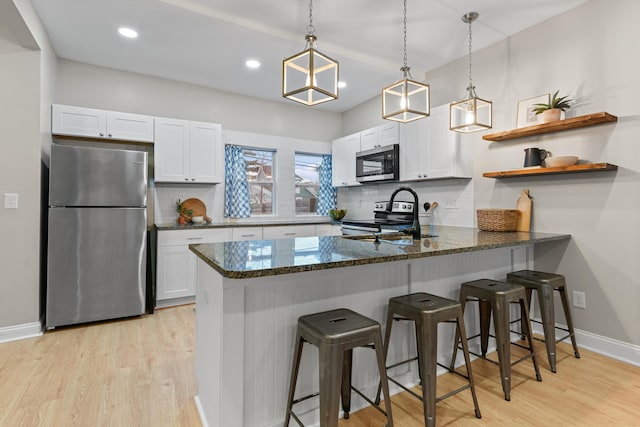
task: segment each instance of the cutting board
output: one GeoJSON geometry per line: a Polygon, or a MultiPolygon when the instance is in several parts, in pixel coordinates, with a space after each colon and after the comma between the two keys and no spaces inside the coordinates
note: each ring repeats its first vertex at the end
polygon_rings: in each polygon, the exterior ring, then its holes
{"type": "Polygon", "coordinates": [[[528,189],[523,189],[520,196],[517,201],[516,209],[520,212],[520,216],[517,231],[530,231],[531,223],[531,219],[532,201],[528,189]]]}
{"type": "Polygon", "coordinates": [[[203,219],[208,222],[211,222],[212,220],[210,217],[206,216],[206,205],[200,199],[194,198],[189,198],[182,202],[183,208],[187,210],[191,210],[192,212],[191,216],[185,216],[189,221],[192,216],[203,216],[203,219]]]}

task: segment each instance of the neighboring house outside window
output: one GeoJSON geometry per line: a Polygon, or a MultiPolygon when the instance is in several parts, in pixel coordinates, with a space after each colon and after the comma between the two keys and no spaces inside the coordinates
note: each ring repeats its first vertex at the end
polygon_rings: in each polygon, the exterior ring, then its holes
{"type": "Polygon", "coordinates": [[[318,197],[320,186],[320,166],[322,162],[322,155],[295,153],[295,205],[296,215],[313,214],[317,213],[318,197]]]}
{"type": "Polygon", "coordinates": [[[274,198],[275,190],[273,178],[274,174],[274,162],[275,152],[272,151],[244,148],[248,184],[250,197],[251,215],[269,215],[274,213],[273,208],[275,202],[274,198]]]}

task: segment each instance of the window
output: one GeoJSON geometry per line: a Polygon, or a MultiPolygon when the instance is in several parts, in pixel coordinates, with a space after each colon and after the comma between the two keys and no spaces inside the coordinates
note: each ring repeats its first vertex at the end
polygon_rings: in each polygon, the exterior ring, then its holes
{"type": "Polygon", "coordinates": [[[245,148],[245,158],[248,184],[249,188],[251,215],[258,215],[273,214],[274,196],[274,183],[273,179],[274,169],[274,151],[257,150],[249,148],[245,148]]]}
{"type": "Polygon", "coordinates": [[[318,197],[320,185],[320,179],[319,172],[322,161],[322,156],[310,154],[296,153],[295,158],[295,202],[296,214],[311,214],[316,213],[318,197]]]}

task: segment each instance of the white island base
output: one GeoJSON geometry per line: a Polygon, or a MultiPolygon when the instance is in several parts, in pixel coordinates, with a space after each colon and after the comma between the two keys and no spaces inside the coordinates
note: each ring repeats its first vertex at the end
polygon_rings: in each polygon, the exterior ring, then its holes
{"type": "MultiPolygon", "coordinates": [[[[282,427],[284,420],[296,325],[299,316],[342,307],[351,309],[379,321],[384,327],[388,298],[421,291],[457,300],[461,283],[481,278],[503,280],[508,272],[532,267],[533,244],[421,258],[246,279],[227,278],[198,258],[196,306],[196,340],[195,371],[198,384],[197,406],[204,426],[217,427],[282,427]]],[[[372,397],[375,393],[378,383],[374,352],[368,349],[358,349],[354,351],[353,384],[372,397]]],[[[317,348],[307,344],[303,353],[296,396],[302,396],[318,391],[318,363],[317,348]]],[[[394,327],[387,365],[401,360],[404,355],[415,354],[413,326],[394,327]]],[[[438,359],[444,363],[449,363],[453,342],[454,325],[440,324],[438,341],[438,359]]],[[[315,398],[296,405],[294,409],[308,426],[317,425],[319,400],[315,398]]],[[[410,386],[418,383],[417,367],[404,366],[392,372],[410,386]]],[[[464,317],[468,335],[478,332],[476,305],[470,303],[464,317]]],[[[352,394],[352,413],[368,404],[358,396],[352,394]]],[[[391,394],[401,391],[391,384],[391,394]]]]}

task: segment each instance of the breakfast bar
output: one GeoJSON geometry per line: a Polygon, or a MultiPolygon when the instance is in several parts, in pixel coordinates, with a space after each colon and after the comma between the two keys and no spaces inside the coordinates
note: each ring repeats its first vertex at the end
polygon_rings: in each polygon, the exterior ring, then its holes
{"type": "MultiPolygon", "coordinates": [[[[479,278],[502,279],[511,271],[532,268],[534,247],[538,243],[547,242],[566,243],[570,235],[527,232],[486,232],[471,228],[439,226],[422,231],[430,233],[420,239],[398,235],[364,236],[326,236],[273,240],[244,241],[191,245],[190,249],[197,257],[196,324],[195,372],[198,384],[197,404],[204,426],[281,426],[284,421],[296,323],[299,316],[337,308],[349,308],[383,323],[389,298],[413,292],[427,292],[456,300],[460,283],[479,278]]],[[[375,359],[366,351],[354,354],[353,384],[369,395],[374,395],[378,384],[375,359]]],[[[317,352],[305,350],[298,382],[299,394],[307,394],[317,391],[317,352]]],[[[388,361],[399,360],[414,352],[410,328],[395,330],[388,361]]],[[[305,423],[317,420],[318,399],[309,399],[298,409],[305,423]]],[[[418,369],[405,367],[394,374],[408,385],[418,384],[418,369]]],[[[474,312],[468,312],[465,321],[469,334],[479,330],[474,312]]],[[[438,351],[438,359],[447,364],[452,348],[444,344],[438,351]]],[[[354,411],[366,404],[359,397],[351,403],[354,411]]],[[[453,329],[445,332],[451,339],[443,338],[442,343],[453,343],[453,329]]],[[[391,388],[392,394],[400,390],[391,388]]]]}

